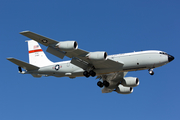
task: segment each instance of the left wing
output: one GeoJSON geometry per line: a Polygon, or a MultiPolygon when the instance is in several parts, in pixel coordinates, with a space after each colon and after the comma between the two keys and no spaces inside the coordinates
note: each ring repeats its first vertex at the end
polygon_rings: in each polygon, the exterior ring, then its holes
{"type": "Polygon", "coordinates": [[[85,70],[89,67],[93,67],[92,66],[96,69],[96,72],[102,73],[106,71],[107,73],[112,72],[119,71],[121,67],[125,64],[108,59],[106,59],[107,55],[107,53],[105,52],[89,52],[81,49],[77,49],[77,43],[73,45],[74,49],[68,46],[74,41],[61,42],[45,37],[29,31],[24,31],[19,34],[21,34],[42,44],[48,47],[47,49],[47,53],[48,52],[62,59],[63,59],[64,56],[66,56],[70,58],[72,58],[71,63],[85,70]],[[105,71],[102,71],[102,69],[105,69],[105,71]],[[63,44],[66,43],[65,45],[63,44]]]}
{"type": "Polygon", "coordinates": [[[109,74],[102,75],[97,77],[97,80],[99,77],[101,82],[106,81],[108,81],[111,86],[109,87],[105,87],[105,86],[101,88],[102,93],[108,93],[113,91],[116,90],[116,89],[126,75],[128,73],[126,72],[118,72],[109,74]]]}

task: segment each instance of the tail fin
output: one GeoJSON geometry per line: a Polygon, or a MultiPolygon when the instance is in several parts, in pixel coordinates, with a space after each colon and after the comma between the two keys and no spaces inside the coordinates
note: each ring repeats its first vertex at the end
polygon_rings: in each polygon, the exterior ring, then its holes
{"type": "Polygon", "coordinates": [[[48,59],[38,43],[39,42],[37,42],[33,40],[29,40],[27,41],[28,43],[29,59],[29,63],[36,66],[41,67],[49,65],[53,63],[54,62],[52,62],[48,59]]]}

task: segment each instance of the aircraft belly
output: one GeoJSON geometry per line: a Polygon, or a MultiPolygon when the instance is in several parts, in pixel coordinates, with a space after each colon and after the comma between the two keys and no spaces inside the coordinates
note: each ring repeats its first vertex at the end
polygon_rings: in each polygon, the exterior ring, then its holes
{"type": "Polygon", "coordinates": [[[80,76],[84,75],[82,74],[84,70],[80,68],[69,63],[62,64],[58,64],[58,63],[54,65],[53,65],[40,68],[37,72],[40,74],[45,74],[57,77],[62,76],[60,77],[65,76],[80,76]]]}

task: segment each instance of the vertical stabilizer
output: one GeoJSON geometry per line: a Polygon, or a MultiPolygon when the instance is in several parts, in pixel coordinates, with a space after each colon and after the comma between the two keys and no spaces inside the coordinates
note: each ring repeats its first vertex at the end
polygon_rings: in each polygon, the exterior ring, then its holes
{"type": "Polygon", "coordinates": [[[29,59],[29,63],[36,66],[41,67],[49,65],[50,65],[54,62],[52,62],[48,59],[38,43],[39,42],[37,42],[33,40],[29,40],[27,41],[28,43],[29,59]]]}

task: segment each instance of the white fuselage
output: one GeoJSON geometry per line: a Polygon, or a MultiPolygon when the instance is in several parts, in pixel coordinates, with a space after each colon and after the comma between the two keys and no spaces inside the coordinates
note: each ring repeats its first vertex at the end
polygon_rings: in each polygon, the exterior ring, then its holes
{"type": "MultiPolygon", "coordinates": [[[[116,73],[117,72],[121,72],[132,71],[148,69],[155,68],[164,65],[168,63],[168,55],[166,54],[159,54],[163,51],[157,51],[153,50],[155,51],[144,51],[128,53],[123,54],[109,55],[107,58],[124,64],[122,68],[117,69],[116,73]]],[[[84,70],[81,68],[77,66],[70,63],[72,61],[65,61],[63,62],[58,62],[54,63],[51,65],[43,67],[36,71],[29,71],[30,74],[37,74],[37,73],[42,75],[49,76],[62,77],[66,76],[71,77],[76,77],[83,76],[83,74],[84,70]]],[[[113,68],[109,69],[102,69],[94,70],[96,73],[98,75],[111,73],[113,68]]]]}

